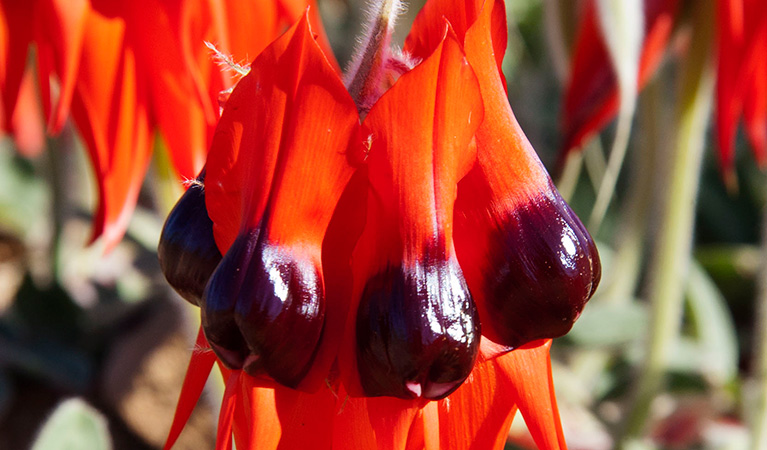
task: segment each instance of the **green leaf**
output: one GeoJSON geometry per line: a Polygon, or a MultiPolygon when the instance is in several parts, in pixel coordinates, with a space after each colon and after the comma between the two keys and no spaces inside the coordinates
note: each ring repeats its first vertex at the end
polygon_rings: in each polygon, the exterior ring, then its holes
{"type": "Polygon", "coordinates": [[[111,450],[112,446],[106,420],[100,413],[80,399],[74,398],[61,403],[43,426],[31,450],[111,450]]]}
{"type": "Polygon", "coordinates": [[[567,336],[572,341],[579,345],[593,347],[611,346],[628,344],[641,339],[645,334],[648,327],[648,315],[645,307],[637,301],[617,303],[592,303],[587,306],[581,316],[567,336]]]}

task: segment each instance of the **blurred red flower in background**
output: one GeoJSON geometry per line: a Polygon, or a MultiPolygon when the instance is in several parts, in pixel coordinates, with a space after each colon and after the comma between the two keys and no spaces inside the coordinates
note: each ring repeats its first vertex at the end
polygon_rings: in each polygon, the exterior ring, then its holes
{"type": "MultiPolygon", "coordinates": [[[[727,180],[733,180],[734,146],[736,128],[740,115],[744,116],[746,133],[758,164],[764,168],[767,164],[767,4],[758,0],[717,0],[716,23],[718,44],[714,47],[718,52],[716,98],[716,126],[721,170],[727,180]]],[[[594,6],[594,0],[588,0],[582,16],[574,47],[569,80],[565,94],[563,112],[563,127],[564,137],[562,159],[568,152],[581,148],[588,139],[610,122],[618,110],[618,87],[604,43],[594,6]]],[[[676,22],[680,19],[678,0],[645,0],[645,39],[639,68],[638,89],[642,88],[657,70],[664,54],[676,22]]]]}
{"type": "Polygon", "coordinates": [[[99,188],[99,202],[94,223],[93,240],[101,235],[109,248],[121,239],[133,210],[154,144],[154,133],[157,128],[168,147],[172,163],[180,177],[188,179],[197,175],[202,168],[218,115],[217,94],[232,85],[231,76],[222,72],[204,45],[205,40],[214,43],[223,51],[244,58],[257,54],[289,24],[298,19],[310,0],[293,0],[240,2],[224,0],[209,1],[179,0],[164,2],[157,0],[126,2],[102,0],[38,0],[26,2],[3,0],[0,4],[0,97],[2,101],[2,129],[14,134],[20,149],[31,155],[42,148],[43,138],[33,74],[36,68],[26,62],[33,46],[43,113],[51,133],[59,132],[70,113],[87,147],[99,188]]]}

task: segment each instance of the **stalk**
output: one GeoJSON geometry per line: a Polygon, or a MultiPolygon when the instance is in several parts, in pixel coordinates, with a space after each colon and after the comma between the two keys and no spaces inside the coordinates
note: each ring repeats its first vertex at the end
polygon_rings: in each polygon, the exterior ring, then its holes
{"type": "Polygon", "coordinates": [[[636,390],[636,397],[628,416],[622,442],[624,448],[628,441],[641,435],[645,427],[653,400],[664,385],[664,377],[670,353],[678,337],[683,311],[683,296],[690,259],[695,207],[704,147],[707,121],[711,111],[714,80],[711,55],[713,12],[713,2],[702,2],[693,14],[693,44],[683,67],[677,114],[677,133],[674,143],[668,183],[663,193],[664,201],[656,247],[651,262],[649,296],[651,304],[651,323],[647,352],[636,390]]]}

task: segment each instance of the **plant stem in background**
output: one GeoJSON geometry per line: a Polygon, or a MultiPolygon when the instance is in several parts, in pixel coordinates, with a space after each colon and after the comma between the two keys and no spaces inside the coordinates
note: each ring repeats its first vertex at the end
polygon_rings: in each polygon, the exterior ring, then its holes
{"type": "Polygon", "coordinates": [[[750,424],[752,442],[750,446],[751,450],[761,450],[767,448],[767,428],[765,424],[767,420],[767,205],[763,205],[764,211],[762,225],[761,265],[757,275],[756,316],[756,322],[754,328],[754,350],[755,358],[752,371],[752,381],[755,392],[756,402],[750,424]]]}
{"type": "Polygon", "coordinates": [[[634,401],[626,419],[623,438],[621,443],[624,447],[631,440],[640,436],[646,425],[652,402],[662,387],[670,353],[677,341],[683,312],[683,294],[690,261],[695,208],[703,154],[707,123],[711,110],[714,81],[711,53],[713,13],[713,2],[704,2],[694,11],[692,45],[683,63],[677,113],[676,134],[671,151],[670,172],[666,174],[656,171],[656,176],[669,176],[665,183],[658,181],[656,185],[665,187],[662,195],[663,203],[656,244],[649,268],[650,274],[649,298],[651,303],[651,325],[647,350],[643,367],[638,377],[634,401]]]}

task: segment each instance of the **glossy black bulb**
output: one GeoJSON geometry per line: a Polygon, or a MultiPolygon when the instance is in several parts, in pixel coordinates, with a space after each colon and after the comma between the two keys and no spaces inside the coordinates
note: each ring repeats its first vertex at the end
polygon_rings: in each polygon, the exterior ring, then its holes
{"type": "Polygon", "coordinates": [[[567,333],[596,289],[601,276],[601,265],[594,241],[581,222],[564,200],[554,190],[548,195],[542,195],[506,214],[492,236],[487,268],[484,280],[484,329],[490,338],[502,344],[517,347],[537,339],[558,337],[567,333]]]}
{"type": "Polygon", "coordinates": [[[222,258],[213,236],[213,224],[208,215],[205,205],[205,194],[201,176],[199,182],[191,185],[179,200],[167,218],[162,231],[158,247],[158,255],[162,272],[171,286],[185,299],[194,305],[200,305],[204,289],[210,277],[222,258]]]}
{"type": "Polygon", "coordinates": [[[202,317],[203,328],[213,349],[225,365],[233,369],[243,369],[252,376],[267,375],[284,386],[296,387],[306,374],[316,354],[324,325],[325,300],[321,270],[311,259],[279,246],[262,240],[258,229],[239,234],[211,279],[203,298],[202,317]]]}
{"type": "Polygon", "coordinates": [[[356,320],[357,350],[358,367],[363,389],[368,396],[391,396],[408,399],[413,398],[442,399],[457,389],[473,369],[480,342],[480,324],[475,306],[456,259],[430,258],[411,267],[390,267],[371,278],[364,288],[356,320]]]}

